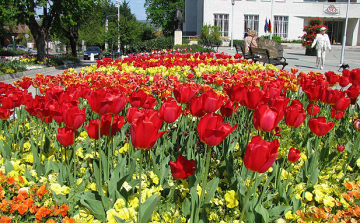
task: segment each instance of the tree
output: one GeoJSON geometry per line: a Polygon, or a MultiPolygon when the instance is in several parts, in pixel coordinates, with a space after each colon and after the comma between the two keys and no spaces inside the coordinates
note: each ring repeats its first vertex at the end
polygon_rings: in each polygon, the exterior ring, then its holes
{"type": "Polygon", "coordinates": [[[63,0],[4,0],[0,0],[0,6],[1,10],[6,12],[10,20],[14,21],[18,24],[26,24],[30,29],[36,43],[37,51],[37,60],[46,63],[45,46],[45,41],[49,34],[49,30],[53,21],[56,16],[62,12],[62,4],[63,0]],[[37,15],[36,9],[40,9],[38,8],[42,9],[42,15],[37,15]]]}
{"type": "Polygon", "coordinates": [[[177,22],[175,19],[176,11],[178,8],[182,9],[183,7],[183,1],[181,0],[171,0],[167,1],[163,0],[146,0],[145,4],[146,10],[147,18],[151,23],[162,27],[165,36],[172,36],[177,27],[177,22]]]}
{"type": "Polygon", "coordinates": [[[77,57],[77,52],[76,48],[79,35],[79,29],[87,23],[99,4],[97,2],[85,0],[62,0],[62,14],[57,14],[55,18],[52,26],[51,31],[58,34],[59,36],[63,35],[69,40],[71,48],[72,56],[77,57]]]}

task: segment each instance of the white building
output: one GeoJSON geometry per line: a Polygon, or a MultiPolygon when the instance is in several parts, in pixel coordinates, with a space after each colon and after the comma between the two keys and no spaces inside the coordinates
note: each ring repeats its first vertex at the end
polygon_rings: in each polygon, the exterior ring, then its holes
{"type": "MultiPolygon", "coordinates": [[[[183,35],[200,35],[202,25],[216,25],[221,27],[222,36],[230,37],[233,30],[233,39],[243,39],[246,28],[257,30],[259,36],[266,35],[270,35],[264,31],[265,21],[270,19],[273,29],[273,34],[289,40],[299,40],[304,33],[303,29],[310,18],[318,17],[325,20],[325,24],[328,28],[327,32],[331,40],[332,44],[341,44],[344,34],[347,6],[347,0],[235,0],[232,6],[232,0],[185,0],[185,20],[183,26],[183,35]],[[271,11],[273,11],[273,18],[271,18],[271,11]]],[[[360,26],[359,22],[360,14],[360,0],[350,0],[350,6],[348,14],[348,27],[346,35],[346,45],[353,46],[360,45],[360,26]]]]}

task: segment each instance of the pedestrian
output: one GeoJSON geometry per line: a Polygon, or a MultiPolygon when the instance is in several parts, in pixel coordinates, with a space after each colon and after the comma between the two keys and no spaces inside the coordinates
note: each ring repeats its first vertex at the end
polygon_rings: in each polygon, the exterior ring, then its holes
{"type": "Polygon", "coordinates": [[[251,28],[247,28],[245,33],[244,34],[244,39],[248,36],[250,29],[251,28]]]}
{"type": "Polygon", "coordinates": [[[320,29],[320,33],[316,35],[316,37],[312,44],[311,48],[312,47],[313,49],[316,44],[317,55],[316,64],[316,68],[319,68],[320,65],[320,68],[322,71],[325,63],[325,59],[326,51],[328,48],[330,53],[331,51],[331,46],[329,37],[326,33],[326,29],[325,27],[321,27],[320,29]]]}
{"type": "Polygon", "coordinates": [[[247,56],[250,52],[249,51],[249,47],[256,47],[257,49],[258,45],[256,40],[257,38],[257,31],[253,30],[250,30],[247,37],[245,37],[244,41],[244,45],[245,53],[247,56]]]}

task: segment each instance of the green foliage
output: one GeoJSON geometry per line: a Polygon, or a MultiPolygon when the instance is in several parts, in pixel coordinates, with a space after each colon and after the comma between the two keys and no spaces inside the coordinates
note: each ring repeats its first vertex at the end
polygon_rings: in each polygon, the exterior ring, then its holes
{"type": "Polygon", "coordinates": [[[0,49],[0,56],[20,56],[29,54],[29,52],[25,51],[17,50],[13,51],[15,50],[8,50],[0,49]]]}
{"type": "MultiPolygon", "coordinates": [[[[281,37],[274,35],[272,36],[272,40],[273,40],[279,43],[285,42],[283,41],[282,41],[281,37]]],[[[270,36],[268,35],[263,35],[265,36],[261,36],[261,37],[266,39],[270,39],[270,36]]]]}
{"type": "Polygon", "coordinates": [[[220,27],[208,25],[203,25],[200,36],[199,44],[206,45],[221,45],[222,42],[220,38],[221,34],[220,31],[220,27]]]}
{"type": "Polygon", "coordinates": [[[191,53],[195,52],[204,53],[204,52],[207,53],[214,52],[214,51],[208,48],[204,48],[202,45],[194,44],[192,45],[176,45],[175,44],[174,49],[180,49],[184,50],[183,53],[191,53]]]}
{"type": "Polygon", "coordinates": [[[172,49],[174,45],[173,38],[171,37],[166,38],[162,37],[160,37],[152,40],[148,40],[143,42],[139,42],[129,45],[128,49],[127,47],[127,52],[129,53],[133,53],[150,52],[154,50],[172,49]]]}
{"type": "Polygon", "coordinates": [[[177,29],[177,22],[175,19],[176,12],[177,8],[183,9],[183,1],[181,0],[172,0],[168,1],[162,0],[146,0],[145,3],[147,18],[151,23],[156,25],[160,27],[162,27],[163,33],[166,36],[173,36],[174,31],[177,29]]]}

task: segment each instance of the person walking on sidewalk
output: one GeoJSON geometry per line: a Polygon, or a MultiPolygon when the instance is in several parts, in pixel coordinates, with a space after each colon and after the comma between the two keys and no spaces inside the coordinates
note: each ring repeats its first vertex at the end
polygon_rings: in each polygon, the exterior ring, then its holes
{"type": "Polygon", "coordinates": [[[317,53],[316,64],[316,68],[319,68],[319,65],[321,70],[323,69],[325,62],[326,51],[328,48],[330,53],[331,51],[331,46],[329,37],[326,33],[326,29],[327,28],[323,27],[321,28],[320,29],[320,33],[316,35],[316,37],[312,44],[311,48],[314,48],[315,44],[316,46],[317,53]]]}

